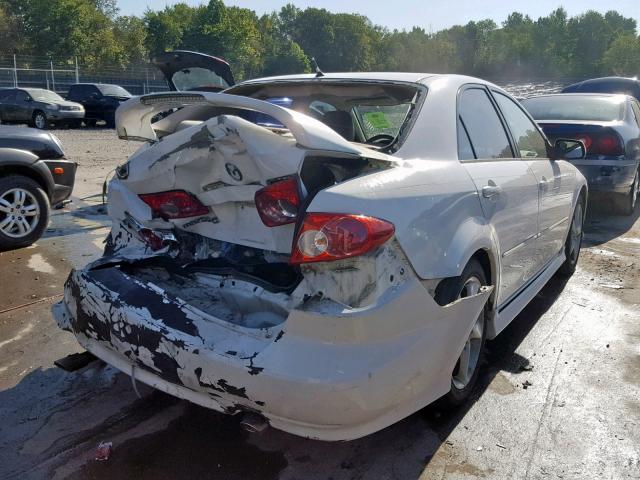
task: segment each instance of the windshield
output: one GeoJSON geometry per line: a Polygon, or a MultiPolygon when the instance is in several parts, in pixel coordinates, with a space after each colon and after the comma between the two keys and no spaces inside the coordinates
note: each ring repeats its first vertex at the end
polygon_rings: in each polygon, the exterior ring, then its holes
{"type": "Polygon", "coordinates": [[[52,91],[40,89],[31,89],[27,91],[32,98],[37,101],[44,102],[54,102],[65,101],[62,97],[56,93],[52,91]]]}
{"type": "Polygon", "coordinates": [[[379,147],[385,147],[395,142],[408,122],[419,91],[419,86],[411,84],[357,81],[300,81],[247,84],[231,88],[228,93],[238,94],[272,102],[308,115],[326,124],[348,141],[364,143],[379,147]]]}
{"type": "Polygon", "coordinates": [[[106,96],[125,97],[129,97],[132,95],[128,91],[121,87],[116,85],[106,85],[102,84],[100,85],[96,85],[102,94],[106,96]]]}
{"type": "Polygon", "coordinates": [[[555,95],[557,96],[537,97],[523,100],[522,103],[535,120],[568,120],[591,121],[614,121],[619,120],[623,117],[624,107],[624,97],[609,97],[578,95],[555,95]]]}
{"type": "Polygon", "coordinates": [[[190,68],[181,70],[174,73],[172,77],[172,80],[176,88],[180,91],[186,91],[198,88],[218,88],[223,89],[229,87],[229,84],[221,77],[214,72],[208,69],[197,67],[192,67],[190,68]]]}

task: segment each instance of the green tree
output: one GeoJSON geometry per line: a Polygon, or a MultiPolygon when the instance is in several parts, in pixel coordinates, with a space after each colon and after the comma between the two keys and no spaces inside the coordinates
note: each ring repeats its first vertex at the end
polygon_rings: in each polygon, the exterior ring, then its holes
{"type": "Polygon", "coordinates": [[[635,35],[627,34],[618,37],[604,54],[603,61],[606,71],[616,75],[629,76],[637,76],[640,72],[640,38],[635,35]]]}

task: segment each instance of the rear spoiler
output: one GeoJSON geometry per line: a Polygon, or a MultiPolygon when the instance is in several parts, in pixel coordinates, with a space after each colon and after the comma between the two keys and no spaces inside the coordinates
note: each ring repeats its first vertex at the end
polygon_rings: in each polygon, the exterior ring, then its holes
{"type": "MultiPolygon", "coordinates": [[[[188,107],[192,106],[196,108],[223,107],[236,108],[255,111],[266,114],[274,118],[287,128],[301,147],[312,149],[334,151],[358,155],[361,151],[325,124],[307,115],[263,101],[243,96],[220,93],[204,92],[171,92],[145,95],[133,98],[121,104],[115,115],[117,133],[119,138],[128,140],[157,141],[157,135],[151,123],[152,118],[159,113],[175,108],[188,107]]],[[[161,130],[166,126],[184,120],[189,120],[197,110],[186,108],[157,122],[156,126],[161,130]]]]}

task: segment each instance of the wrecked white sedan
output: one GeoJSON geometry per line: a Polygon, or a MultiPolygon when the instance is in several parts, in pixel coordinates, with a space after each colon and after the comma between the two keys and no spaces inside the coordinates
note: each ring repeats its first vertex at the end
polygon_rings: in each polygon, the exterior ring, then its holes
{"type": "Polygon", "coordinates": [[[574,167],[560,158],[584,156],[583,143],[561,139],[552,147],[525,111],[506,92],[481,80],[462,76],[386,73],[283,77],[243,82],[222,94],[191,92],[144,95],[122,104],[116,116],[119,137],[145,142],[110,182],[108,208],[113,224],[103,257],[81,270],[71,271],[63,301],[53,307],[58,326],[73,333],[84,348],[138,381],[220,412],[245,415],[250,429],[267,425],[313,439],[350,440],[382,429],[441,397],[456,405],[466,400],[475,384],[484,341],[493,338],[514,318],[557,270],[572,274],[579,254],[587,190],[585,180],[574,167]],[[169,110],[174,112],[152,125],[151,119],[169,110]]]}

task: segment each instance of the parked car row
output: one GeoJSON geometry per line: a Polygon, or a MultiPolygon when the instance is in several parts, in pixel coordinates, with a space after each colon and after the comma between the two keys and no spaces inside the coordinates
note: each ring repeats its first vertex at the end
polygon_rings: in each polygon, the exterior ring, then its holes
{"type": "Polygon", "coordinates": [[[98,121],[104,121],[107,127],[113,128],[115,124],[115,111],[122,102],[131,98],[131,94],[121,87],[116,85],[83,83],[71,85],[65,99],[53,91],[37,88],[0,88],[0,122],[5,124],[16,123],[26,123],[31,126],[40,129],[45,129],[52,125],[64,125],[77,128],[83,123],[88,126],[94,127],[98,121]]]}

